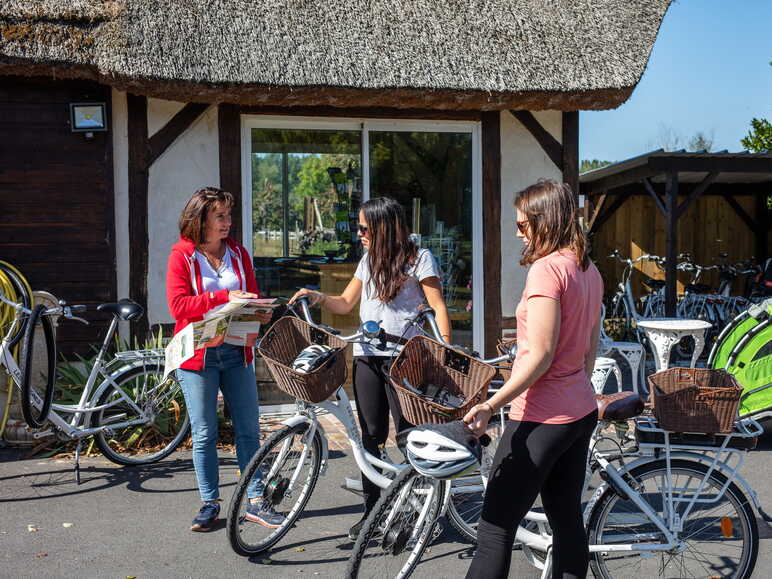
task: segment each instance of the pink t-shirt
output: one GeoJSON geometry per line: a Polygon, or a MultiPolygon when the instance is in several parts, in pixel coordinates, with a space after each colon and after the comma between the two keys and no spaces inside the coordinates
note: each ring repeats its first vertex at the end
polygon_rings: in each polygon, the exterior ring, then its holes
{"type": "Polygon", "coordinates": [[[515,365],[528,356],[528,322],[538,324],[538,320],[528,320],[528,298],[536,296],[548,297],[559,301],[561,306],[561,324],[554,359],[548,370],[524,393],[512,402],[510,416],[514,420],[555,424],[569,423],[581,419],[596,408],[592,387],[585,370],[585,361],[590,349],[591,330],[599,319],[603,288],[602,279],[595,265],[591,263],[587,270],[583,272],[577,263],[575,254],[567,249],[554,252],[535,261],[529,269],[521,300],[516,310],[518,350],[515,365]]]}

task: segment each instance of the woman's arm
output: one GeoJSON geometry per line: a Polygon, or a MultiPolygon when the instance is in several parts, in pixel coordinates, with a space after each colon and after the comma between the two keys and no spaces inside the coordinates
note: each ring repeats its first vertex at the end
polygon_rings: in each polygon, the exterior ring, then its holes
{"type": "Polygon", "coordinates": [[[200,295],[193,295],[190,278],[190,270],[183,255],[172,250],[168,260],[166,284],[168,309],[175,320],[197,318],[201,317],[213,308],[229,301],[229,292],[225,289],[212,292],[206,292],[200,295]]]}
{"type": "Polygon", "coordinates": [[[429,305],[435,312],[435,317],[443,339],[447,342],[451,342],[451,326],[449,316],[442,292],[442,286],[438,277],[434,276],[430,276],[420,281],[420,284],[429,305]]]}
{"type": "Polygon", "coordinates": [[[318,304],[324,309],[338,315],[345,315],[351,312],[361,298],[362,282],[358,278],[353,277],[348,284],[341,295],[337,296],[329,296],[319,291],[311,290],[304,288],[295,293],[289,301],[290,304],[294,303],[300,296],[308,296],[310,307],[318,304]]]}
{"type": "Polygon", "coordinates": [[[553,361],[560,330],[561,309],[559,301],[549,297],[535,296],[528,299],[528,318],[532,321],[528,325],[527,332],[528,354],[523,358],[519,359],[510,378],[496,394],[486,402],[473,407],[463,419],[478,435],[483,433],[491,416],[499,409],[524,392],[547,372],[553,361]]]}
{"type": "Polygon", "coordinates": [[[590,339],[590,346],[585,363],[585,368],[588,378],[591,378],[595,363],[595,360],[597,356],[598,345],[600,336],[600,325],[601,321],[600,317],[593,328],[590,339]]]}

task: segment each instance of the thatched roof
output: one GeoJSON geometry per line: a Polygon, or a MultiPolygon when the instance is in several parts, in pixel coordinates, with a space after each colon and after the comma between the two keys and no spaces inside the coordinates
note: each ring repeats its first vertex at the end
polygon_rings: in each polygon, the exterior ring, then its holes
{"type": "Polygon", "coordinates": [[[38,74],[95,79],[137,93],[185,101],[352,106],[386,106],[471,109],[600,109],[618,106],[627,98],[642,75],[669,0],[109,0],[1,0],[0,5],[0,74],[38,74]]]}

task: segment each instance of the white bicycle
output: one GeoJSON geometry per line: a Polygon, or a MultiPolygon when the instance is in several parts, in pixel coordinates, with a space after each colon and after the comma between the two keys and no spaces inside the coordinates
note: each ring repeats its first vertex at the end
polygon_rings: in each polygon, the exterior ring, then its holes
{"type": "MultiPolygon", "coordinates": [[[[396,476],[407,469],[408,464],[395,464],[385,453],[377,458],[365,450],[347,393],[341,384],[329,399],[316,403],[298,400],[296,413],[265,441],[242,473],[228,508],[227,533],[231,546],[236,553],[245,556],[252,556],[270,549],[281,540],[298,521],[314,489],[320,475],[325,474],[328,457],[327,436],[317,417],[320,412],[329,412],[343,425],[357,465],[362,473],[381,488],[388,489],[396,476]],[[285,519],[278,528],[267,528],[248,519],[246,513],[249,503],[247,490],[256,475],[260,477],[264,488],[262,497],[285,519]]],[[[379,323],[366,321],[354,335],[337,337],[348,343],[363,342],[373,343],[385,341],[379,323]]],[[[433,335],[440,341],[441,336],[430,308],[425,308],[410,323],[417,326],[427,322],[433,335]]],[[[299,316],[313,326],[334,332],[331,328],[314,324],[306,300],[302,297],[298,302],[299,316]]],[[[508,360],[510,356],[506,355],[486,361],[492,364],[508,360]]],[[[452,493],[444,491],[443,495],[446,504],[452,493]]],[[[463,520],[460,515],[455,520],[463,520]]]]}
{"type": "MultiPolygon", "coordinates": [[[[591,570],[596,577],[719,577],[750,578],[758,555],[759,534],[752,504],[763,515],[756,493],[739,473],[745,457],[763,430],[754,420],[737,420],[733,433],[725,435],[675,435],[659,428],[653,417],[636,417],[636,438],[630,446],[626,420],[639,414],[644,406],[638,401],[636,406],[624,404],[600,404],[600,423],[594,434],[588,462],[588,483],[595,472],[602,480],[586,503],[584,514],[588,532],[591,570]],[[612,424],[617,426],[617,441],[602,434],[612,424]],[[600,448],[602,440],[612,440],[611,448],[600,448]]],[[[346,577],[407,578],[416,569],[433,529],[448,504],[446,482],[423,476],[412,468],[401,473],[377,503],[361,531],[350,558],[346,577]]],[[[551,577],[552,539],[546,514],[531,509],[517,530],[516,539],[529,563],[541,570],[541,578],[551,577]]],[[[611,397],[602,397],[601,403],[609,401],[611,397]]]]}
{"type": "Polygon", "coordinates": [[[36,320],[50,333],[50,316],[59,316],[88,323],[73,314],[85,310],[85,306],[71,306],[63,303],[50,309],[40,305],[31,310],[0,295],[0,301],[16,310],[15,318],[0,343],[0,363],[28,398],[28,404],[40,414],[36,418],[40,424],[50,423],[51,427],[36,432],[34,436],[40,438],[53,434],[64,440],[76,440],[75,467],[76,482],[80,483],[79,460],[83,442],[87,438],[93,436],[98,447],[107,459],[122,465],[140,465],[156,462],[172,453],[188,434],[189,420],[181,388],[172,375],[164,380],[164,350],[143,350],[118,352],[112,360],[107,360],[107,353],[120,320],[130,321],[143,316],[143,307],[129,300],[100,305],[97,309],[113,316],[77,404],[58,404],[49,402],[54,392],[55,354],[51,353],[52,336],[45,336],[49,352],[45,356],[48,368],[46,393],[42,397],[30,383],[30,367],[35,359],[31,354],[36,320]],[[20,327],[25,329],[25,369],[20,368],[11,352],[12,337],[17,334],[20,327]]]}

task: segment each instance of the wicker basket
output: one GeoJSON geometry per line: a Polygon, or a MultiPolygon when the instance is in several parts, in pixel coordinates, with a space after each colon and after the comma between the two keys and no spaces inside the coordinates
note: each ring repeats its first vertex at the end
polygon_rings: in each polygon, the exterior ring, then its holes
{"type": "Polygon", "coordinates": [[[728,433],[732,431],[742,390],[733,377],[724,370],[716,370],[700,368],[685,368],[677,367],[656,373],[648,377],[654,414],[662,429],[677,432],[708,433],[728,433]]]}
{"type": "Polygon", "coordinates": [[[477,359],[423,336],[415,336],[409,340],[390,368],[390,381],[397,394],[403,415],[407,421],[415,425],[426,423],[443,423],[462,418],[472,406],[483,401],[487,394],[488,385],[496,372],[495,368],[477,359]],[[428,382],[443,385],[450,393],[465,398],[465,403],[459,407],[443,406],[416,394],[403,387],[400,382],[404,377],[410,384],[417,385],[428,382]]]}
{"type": "Polygon", "coordinates": [[[300,319],[292,316],[287,316],[279,319],[266,333],[258,345],[258,352],[263,358],[278,387],[287,394],[310,403],[317,403],[325,400],[340,386],[345,383],[347,372],[345,351],[348,344],[335,335],[315,327],[300,319]],[[291,368],[292,363],[301,351],[312,344],[328,345],[336,352],[320,366],[307,373],[298,373],[291,368]]]}

